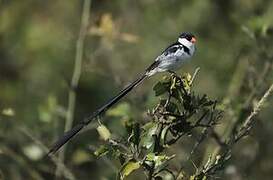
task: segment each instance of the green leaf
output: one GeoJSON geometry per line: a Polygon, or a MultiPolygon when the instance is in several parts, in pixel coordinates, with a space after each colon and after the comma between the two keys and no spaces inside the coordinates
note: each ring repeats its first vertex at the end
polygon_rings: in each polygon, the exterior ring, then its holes
{"type": "Polygon", "coordinates": [[[149,153],[146,157],[145,161],[148,161],[144,163],[150,164],[148,163],[150,162],[154,162],[155,166],[155,169],[157,172],[161,170],[167,166],[168,161],[175,157],[175,155],[170,156],[164,155],[156,155],[153,153],[149,153]]]}
{"type": "Polygon", "coordinates": [[[129,138],[128,137],[128,141],[133,143],[134,145],[138,146],[138,145],[140,141],[140,132],[141,134],[140,124],[138,123],[134,123],[132,127],[132,132],[129,138]]]}
{"type": "Polygon", "coordinates": [[[179,111],[178,108],[177,104],[173,103],[174,102],[169,102],[168,106],[166,108],[167,111],[174,113],[179,111]]]}
{"type": "Polygon", "coordinates": [[[179,101],[181,101],[181,96],[179,90],[180,89],[173,89],[172,92],[172,97],[173,97],[179,101]]]}
{"type": "Polygon", "coordinates": [[[153,147],[155,143],[154,138],[155,133],[156,135],[157,125],[157,124],[153,122],[149,122],[151,123],[147,123],[143,128],[144,132],[143,130],[141,141],[141,143],[140,141],[141,146],[147,149],[153,149],[153,147]]]}
{"type": "MultiPolygon", "coordinates": [[[[166,108],[167,111],[173,113],[178,113],[179,111],[179,109],[176,103],[170,101],[168,104],[168,106],[166,108]]],[[[167,101],[166,99],[162,99],[161,101],[160,99],[160,103],[162,106],[166,106],[165,105],[167,101]]]]}
{"type": "Polygon", "coordinates": [[[109,138],[110,140],[111,134],[107,127],[101,124],[101,125],[97,127],[97,130],[100,136],[103,140],[108,140],[109,138]]]}
{"type": "Polygon", "coordinates": [[[159,96],[167,92],[168,92],[169,88],[169,81],[168,83],[164,82],[159,82],[153,87],[154,93],[155,91],[155,96],[159,96]]]}
{"type": "MultiPolygon", "coordinates": [[[[175,175],[173,174],[169,171],[162,169],[162,171],[158,173],[156,177],[155,176],[155,180],[174,180],[177,179],[173,176],[175,175]]],[[[178,180],[183,180],[181,178],[178,180]]]]}
{"type": "Polygon", "coordinates": [[[119,173],[120,177],[120,179],[123,179],[130,174],[135,170],[139,169],[140,167],[140,162],[136,161],[132,159],[130,160],[122,166],[122,167],[119,173]]]}
{"type": "Polygon", "coordinates": [[[109,150],[109,148],[107,146],[103,145],[101,145],[94,153],[95,156],[101,157],[107,154],[108,154],[109,150]]]}
{"type": "Polygon", "coordinates": [[[189,93],[191,88],[191,83],[190,85],[191,81],[191,76],[188,72],[187,74],[183,76],[182,80],[183,82],[183,86],[185,90],[189,93]]]}
{"type": "Polygon", "coordinates": [[[169,128],[169,126],[165,126],[162,131],[160,137],[160,143],[163,147],[165,144],[166,140],[169,128]]]}
{"type": "Polygon", "coordinates": [[[131,119],[127,119],[123,121],[123,125],[124,125],[128,134],[130,134],[132,132],[133,128],[135,122],[131,119]]]}

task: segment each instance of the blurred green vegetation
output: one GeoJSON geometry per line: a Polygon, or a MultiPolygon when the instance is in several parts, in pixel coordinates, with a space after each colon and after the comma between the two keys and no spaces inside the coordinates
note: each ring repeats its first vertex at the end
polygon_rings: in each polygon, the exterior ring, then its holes
{"type": "MultiPolygon", "coordinates": [[[[141,0],[137,1],[127,0],[92,0],[88,27],[85,39],[81,77],[76,91],[77,97],[74,121],[75,123],[104,103],[141,72],[183,31],[193,32],[197,38],[197,50],[194,58],[181,69],[178,73],[193,72],[196,67],[200,67],[201,71],[195,81],[194,89],[202,94],[207,94],[219,101],[224,112],[224,125],[229,124],[228,132],[220,125],[218,130],[220,134],[227,135],[237,127],[237,123],[248,116],[253,107],[273,81],[272,63],[273,59],[273,2],[269,0],[213,0],[195,0],[191,1],[175,0],[141,0]]],[[[0,179],[54,179],[56,163],[44,158],[45,150],[63,133],[71,78],[73,72],[77,41],[81,23],[83,1],[0,0],[0,179]]],[[[225,179],[273,179],[273,157],[271,151],[273,144],[273,123],[272,98],[266,103],[267,107],[256,117],[257,121],[251,135],[236,146],[233,152],[234,156],[222,174],[225,179]]],[[[69,179],[114,179],[120,165],[107,159],[97,159],[92,152],[102,143],[96,130],[97,124],[95,123],[68,144],[64,162],[69,179]]],[[[110,130],[111,136],[119,137],[125,134],[124,119],[147,119],[146,111],[155,105],[155,96],[152,90],[153,84],[161,78],[162,74],[149,79],[126,97],[121,104],[107,113],[101,120],[110,130]]],[[[176,152],[176,165],[185,162],[185,153],[190,149],[189,142],[181,142],[170,150],[176,152]]],[[[202,146],[202,153],[194,159],[198,165],[204,160],[210,147],[202,146]]],[[[140,179],[137,172],[128,177],[132,179],[140,179]]]]}

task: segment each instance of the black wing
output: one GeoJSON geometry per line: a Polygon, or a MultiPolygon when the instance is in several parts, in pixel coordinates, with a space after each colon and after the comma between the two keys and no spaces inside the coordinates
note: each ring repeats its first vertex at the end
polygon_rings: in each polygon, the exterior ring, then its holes
{"type": "Polygon", "coordinates": [[[160,56],[158,56],[156,60],[146,69],[146,72],[148,72],[156,68],[160,63],[160,58],[162,58],[162,56],[166,56],[165,57],[169,55],[169,54],[173,54],[174,53],[178,50],[185,48],[181,43],[177,42],[176,42],[172,44],[165,49],[160,56]]]}
{"type": "Polygon", "coordinates": [[[166,56],[170,54],[174,53],[178,50],[183,48],[183,44],[182,46],[179,42],[176,42],[172,44],[165,49],[162,53],[163,54],[166,56]]]}

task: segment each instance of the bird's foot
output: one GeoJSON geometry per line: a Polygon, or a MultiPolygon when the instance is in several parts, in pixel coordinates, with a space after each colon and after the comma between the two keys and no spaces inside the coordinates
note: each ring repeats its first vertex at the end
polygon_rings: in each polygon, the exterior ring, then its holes
{"type": "Polygon", "coordinates": [[[167,71],[170,73],[171,77],[178,77],[178,74],[177,76],[176,72],[169,70],[167,71]]]}

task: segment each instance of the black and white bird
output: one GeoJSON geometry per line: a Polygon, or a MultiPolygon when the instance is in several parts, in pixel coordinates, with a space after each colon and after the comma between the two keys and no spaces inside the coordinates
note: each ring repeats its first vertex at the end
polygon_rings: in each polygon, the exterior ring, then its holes
{"type": "Polygon", "coordinates": [[[195,51],[195,47],[196,39],[193,34],[188,32],[183,32],[179,37],[176,42],[172,44],[163,51],[161,55],[158,56],[155,60],[145,71],[142,75],[133,82],[127,86],[122,90],[114,97],[110,100],[104,105],[98,109],[89,116],[88,116],[82,121],[70,130],[64,133],[64,134],[52,147],[47,154],[51,154],[56,152],[65,144],[94,119],[103,113],[115,104],[135,87],[141,83],[144,79],[153,75],[159,72],[172,72],[180,68],[183,63],[192,57],[195,51]]]}

